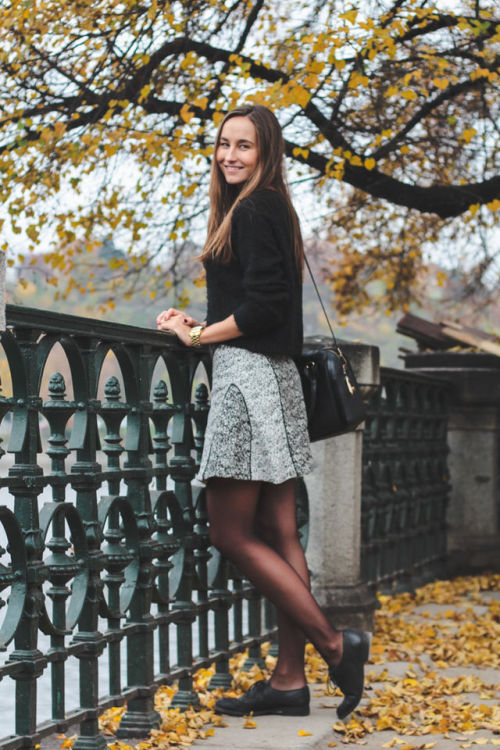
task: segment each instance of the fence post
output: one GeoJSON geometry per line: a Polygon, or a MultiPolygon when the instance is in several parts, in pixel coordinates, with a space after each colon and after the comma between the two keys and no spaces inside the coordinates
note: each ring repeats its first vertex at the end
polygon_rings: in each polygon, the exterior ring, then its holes
{"type": "Polygon", "coordinates": [[[100,404],[96,398],[98,373],[96,363],[96,355],[99,344],[97,337],[82,338],[78,341],[82,357],[82,383],[86,383],[86,400],[77,402],[77,411],[87,416],[79,426],[75,421],[71,437],[70,448],[76,450],[76,461],[72,467],[72,485],[77,494],[76,507],[84,524],[87,540],[89,559],[89,580],[86,601],[78,622],[78,632],[74,633],[73,644],[79,644],[80,648],[76,653],[79,661],[80,704],[88,710],[86,718],[80,723],[80,735],[74,743],[75,750],[104,750],[107,741],[99,732],[98,717],[99,690],[98,685],[99,657],[107,644],[99,628],[99,602],[102,589],[101,571],[103,567],[102,542],[102,532],[98,518],[98,495],[101,466],[97,461],[98,440],[97,411],[100,404]]]}
{"type": "MultiPolygon", "coordinates": [[[[40,740],[37,730],[37,693],[38,679],[47,666],[47,660],[38,647],[38,631],[44,602],[43,585],[47,577],[48,571],[42,560],[43,542],[38,513],[38,498],[40,488],[37,482],[43,472],[36,459],[40,441],[39,432],[38,411],[41,405],[41,400],[38,395],[36,371],[32,364],[37,361],[38,337],[39,331],[34,327],[18,333],[16,342],[18,347],[12,371],[14,400],[13,423],[7,451],[15,454],[15,463],[9,470],[9,477],[17,483],[14,492],[14,512],[23,533],[26,553],[28,586],[22,617],[16,629],[14,650],[10,654],[8,662],[21,662],[21,668],[13,674],[15,681],[15,732],[22,738],[19,747],[35,746],[40,740]]],[[[10,345],[7,336],[5,344],[10,345]]]]}
{"type": "MultiPolygon", "coordinates": [[[[309,498],[310,514],[310,533],[307,554],[308,563],[311,570],[313,592],[332,624],[338,628],[349,627],[372,628],[375,598],[373,593],[361,580],[361,494],[363,425],[356,430],[348,434],[315,443],[312,447],[315,465],[313,471],[305,480],[309,498]]],[[[359,383],[366,398],[370,396],[379,382],[379,351],[377,347],[362,344],[342,343],[342,348],[349,358],[359,383]]],[[[323,344],[321,339],[313,339],[323,344]]]]}
{"type": "Polygon", "coordinates": [[[153,561],[159,549],[152,537],[156,529],[153,515],[149,486],[152,478],[151,447],[149,420],[153,409],[149,399],[153,357],[150,346],[129,346],[128,350],[130,358],[129,372],[125,374],[125,389],[127,401],[131,408],[127,416],[127,428],[125,446],[128,458],[123,467],[134,470],[132,475],[126,478],[127,496],[136,518],[139,537],[138,584],[131,602],[127,620],[132,627],[127,639],[127,675],[129,687],[139,687],[137,696],[127,701],[127,708],[116,734],[117,738],[142,737],[160,726],[161,717],[154,707],[154,618],[151,611],[155,570],[153,561]]]}

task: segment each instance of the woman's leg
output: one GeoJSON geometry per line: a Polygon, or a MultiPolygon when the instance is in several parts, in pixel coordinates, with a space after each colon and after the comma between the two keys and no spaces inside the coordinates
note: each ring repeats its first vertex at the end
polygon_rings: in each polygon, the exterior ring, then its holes
{"type": "Polygon", "coordinates": [[[241,480],[214,478],[207,481],[207,508],[210,525],[210,536],[213,544],[244,573],[246,577],[290,619],[310,640],[331,667],[339,663],[342,656],[342,633],[333,629],[315,600],[302,576],[279,554],[256,535],[257,510],[261,491],[261,483],[241,480]]]}
{"type": "MultiPolygon", "coordinates": [[[[309,575],[305,556],[298,536],[296,524],[296,479],[291,479],[279,485],[263,483],[257,513],[257,531],[262,540],[278,553],[295,571],[309,588],[309,575]]],[[[270,682],[275,689],[282,690],[298,689],[306,684],[304,669],[304,656],[305,638],[303,633],[284,611],[277,608],[278,641],[279,647],[278,658],[270,682]]]]}

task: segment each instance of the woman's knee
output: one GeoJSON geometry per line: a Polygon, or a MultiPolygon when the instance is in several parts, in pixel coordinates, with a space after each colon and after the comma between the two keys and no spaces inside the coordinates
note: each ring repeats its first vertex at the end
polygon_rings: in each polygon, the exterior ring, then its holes
{"type": "Polygon", "coordinates": [[[295,524],[284,523],[280,523],[278,519],[271,517],[263,516],[258,519],[257,528],[258,536],[269,546],[278,551],[282,551],[289,546],[299,542],[298,533],[295,524]]]}
{"type": "Polygon", "coordinates": [[[209,524],[209,536],[211,544],[222,554],[229,559],[233,559],[238,552],[243,548],[250,539],[249,535],[240,532],[242,531],[223,524],[209,524]]]}
{"type": "Polygon", "coordinates": [[[212,544],[227,557],[231,557],[231,553],[254,536],[253,528],[255,515],[255,508],[259,495],[260,483],[247,481],[212,478],[207,484],[207,510],[209,522],[209,537],[212,544]]]}
{"type": "Polygon", "coordinates": [[[228,530],[218,527],[220,526],[213,524],[209,524],[209,536],[211,544],[222,553],[224,553],[226,545],[228,544],[229,538],[228,530]]]}

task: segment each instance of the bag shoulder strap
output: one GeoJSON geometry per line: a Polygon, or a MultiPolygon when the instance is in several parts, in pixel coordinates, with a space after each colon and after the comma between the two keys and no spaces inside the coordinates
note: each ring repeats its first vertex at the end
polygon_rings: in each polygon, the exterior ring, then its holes
{"type": "Polygon", "coordinates": [[[335,346],[338,348],[338,344],[328,315],[316,282],[308,260],[304,252],[304,259],[315,290],[323,312],[335,346]]]}

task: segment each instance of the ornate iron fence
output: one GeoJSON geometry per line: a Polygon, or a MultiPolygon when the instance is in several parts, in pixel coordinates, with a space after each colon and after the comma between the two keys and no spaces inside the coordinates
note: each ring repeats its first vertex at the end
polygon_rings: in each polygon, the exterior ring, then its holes
{"type": "Polygon", "coordinates": [[[362,573],[364,582],[407,590],[423,582],[443,575],[446,556],[446,511],[449,489],[447,454],[448,385],[443,380],[412,372],[381,368],[381,386],[369,404],[363,443],[362,514],[362,573]]]}
{"type": "MultiPolygon", "coordinates": [[[[0,676],[15,680],[15,734],[0,741],[4,748],[34,747],[45,736],[80,724],[76,750],[103,750],[105,743],[98,730],[98,715],[107,707],[128,701],[119,736],[144,736],[160,720],[153,707],[156,686],[178,680],[175,704],[183,708],[197,698],[191,686],[194,671],[215,661],[214,686],[230,685],[229,655],[249,646],[248,666],[260,659],[260,643],[274,635],[274,609],[209,546],[204,490],[193,482],[201,454],[208,410],[210,363],[207,353],[185,349],[156,331],[8,306],[8,330],[2,334],[4,395],[0,395],[0,422],[6,442],[0,448],[0,615],[0,648],[4,653],[0,676]],[[37,717],[37,688],[51,690],[51,718],[41,724],[37,717]],[[67,709],[69,672],[77,663],[78,681],[76,708],[67,709]],[[100,695],[99,674],[107,670],[107,687],[100,695]],[[63,374],[51,370],[56,349],[63,374]]],[[[382,368],[382,386],[369,405],[363,448],[362,560],[364,581],[409,586],[440,573],[446,552],[445,516],[448,487],[446,464],[447,387],[442,381],[413,373],[382,368]]],[[[298,496],[298,515],[304,546],[307,542],[308,500],[303,483],[298,496]]]]}
{"type": "MultiPolygon", "coordinates": [[[[173,703],[182,708],[196,700],[191,677],[196,669],[216,661],[215,685],[230,685],[229,655],[248,646],[250,664],[260,658],[259,644],[274,633],[275,615],[259,594],[210,548],[203,488],[192,485],[201,453],[208,408],[209,359],[206,353],[182,348],[164,334],[133,327],[9,306],[7,312],[8,330],[0,337],[12,382],[11,393],[0,397],[0,421],[8,435],[6,450],[0,449],[1,528],[5,544],[0,550],[0,589],[3,620],[0,626],[0,647],[6,658],[0,668],[0,676],[15,680],[15,734],[0,742],[3,748],[33,747],[45,736],[80,724],[75,750],[101,750],[106,744],[98,729],[98,715],[107,707],[128,702],[119,730],[119,737],[143,736],[160,721],[154,709],[155,686],[177,680],[180,686],[173,703]],[[78,707],[68,713],[65,703],[68,661],[78,661],[79,689],[78,707]],[[37,687],[42,676],[52,693],[52,717],[42,725],[37,720],[37,687]],[[104,651],[108,673],[108,695],[99,695],[98,677],[104,651]],[[55,348],[68,374],[46,372],[55,348]],[[46,651],[40,649],[40,633],[50,640],[46,651]],[[122,660],[125,656],[127,687],[123,687],[122,660]],[[176,654],[170,654],[173,631],[176,654]]],[[[307,529],[307,494],[301,485],[297,512],[305,540],[307,529]]]]}

